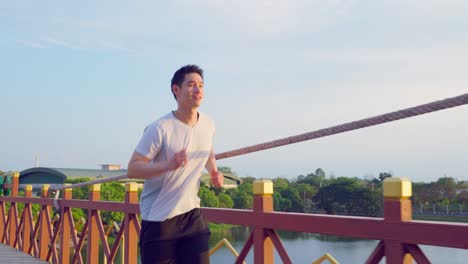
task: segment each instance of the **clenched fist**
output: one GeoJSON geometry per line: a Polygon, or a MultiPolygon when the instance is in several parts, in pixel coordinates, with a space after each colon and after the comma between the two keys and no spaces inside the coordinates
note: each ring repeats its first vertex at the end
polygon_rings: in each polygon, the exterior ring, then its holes
{"type": "Polygon", "coordinates": [[[187,156],[185,148],[183,151],[177,152],[169,162],[169,166],[168,164],[169,170],[174,170],[180,167],[185,165],[187,161],[187,156]]]}
{"type": "Polygon", "coordinates": [[[220,172],[215,169],[214,168],[211,172],[211,180],[214,186],[218,188],[222,187],[224,180],[224,175],[220,172]]]}

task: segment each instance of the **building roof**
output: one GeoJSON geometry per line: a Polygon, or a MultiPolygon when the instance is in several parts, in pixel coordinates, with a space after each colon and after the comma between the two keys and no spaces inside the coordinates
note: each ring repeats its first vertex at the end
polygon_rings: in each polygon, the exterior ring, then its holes
{"type": "Polygon", "coordinates": [[[20,175],[24,175],[34,173],[49,173],[57,175],[60,175],[66,179],[80,178],[85,177],[93,178],[98,177],[110,177],[122,175],[126,174],[128,170],[112,170],[90,169],[84,169],[62,168],[57,168],[39,167],[35,167],[21,171],[20,175]]]}
{"type": "Polygon", "coordinates": [[[89,169],[56,168],[38,167],[34,167],[20,172],[20,183],[64,183],[66,179],[83,178],[104,178],[117,176],[124,175],[128,172],[125,170],[111,170],[89,169]]]}
{"type": "Polygon", "coordinates": [[[86,177],[93,178],[113,177],[127,174],[127,170],[122,169],[120,170],[112,170],[90,169],[83,169],[61,168],[50,168],[63,174],[66,175],[67,179],[80,178],[86,177]]]}

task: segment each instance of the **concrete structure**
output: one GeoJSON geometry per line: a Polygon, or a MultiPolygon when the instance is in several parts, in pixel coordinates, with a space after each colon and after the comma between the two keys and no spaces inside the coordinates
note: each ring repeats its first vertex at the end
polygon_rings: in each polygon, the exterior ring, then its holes
{"type": "MultiPolygon", "coordinates": [[[[60,186],[64,184],[66,180],[82,178],[89,178],[92,180],[123,175],[127,174],[127,170],[120,169],[118,170],[80,169],[64,168],[56,168],[38,167],[34,167],[20,172],[20,176],[19,180],[20,188],[27,184],[31,184],[35,191],[39,190],[42,184],[49,184],[53,187],[54,186],[60,186]]],[[[126,179],[121,182],[126,182],[130,180],[126,179]]],[[[135,178],[130,181],[134,182],[135,182],[135,178]]],[[[144,182],[141,179],[140,182],[144,182]]]]}
{"type": "MultiPolygon", "coordinates": [[[[230,173],[227,173],[223,172],[224,176],[224,179],[223,188],[229,189],[230,188],[236,188],[242,183],[242,179],[230,173]]],[[[209,174],[203,174],[201,180],[202,184],[207,185],[211,185],[210,176],[209,174]]]]}
{"type": "Polygon", "coordinates": [[[118,164],[101,164],[101,169],[104,170],[121,170],[121,166],[118,164]]]}

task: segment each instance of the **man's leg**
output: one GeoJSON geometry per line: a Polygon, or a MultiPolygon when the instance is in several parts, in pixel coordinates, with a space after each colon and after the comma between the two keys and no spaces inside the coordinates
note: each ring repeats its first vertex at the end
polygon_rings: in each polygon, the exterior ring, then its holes
{"type": "Polygon", "coordinates": [[[177,247],[177,253],[176,251],[177,259],[177,264],[184,264],[188,263],[193,264],[210,264],[209,255],[209,241],[210,233],[203,233],[198,235],[197,235],[179,239],[177,247]]]}
{"type": "Polygon", "coordinates": [[[176,232],[175,226],[173,225],[171,221],[157,222],[142,221],[142,226],[140,236],[140,255],[142,264],[174,264],[177,244],[177,239],[171,239],[172,233],[176,232]]]}
{"type": "Polygon", "coordinates": [[[176,240],[164,240],[160,241],[153,241],[146,243],[140,243],[140,248],[141,264],[175,264],[176,262],[175,256],[176,252],[176,247],[177,243],[176,240]]]}

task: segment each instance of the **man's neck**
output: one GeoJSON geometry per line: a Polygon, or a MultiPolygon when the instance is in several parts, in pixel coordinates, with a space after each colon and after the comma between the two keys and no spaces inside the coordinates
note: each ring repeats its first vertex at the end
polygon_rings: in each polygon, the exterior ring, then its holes
{"type": "Polygon", "coordinates": [[[198,119],[198,113],[197,109],[193,108],[194,109],[186,109],[178,108],[175,112],[174,110],[175,117],[182,122],[192,127],[197,123],[198,119]]]}

